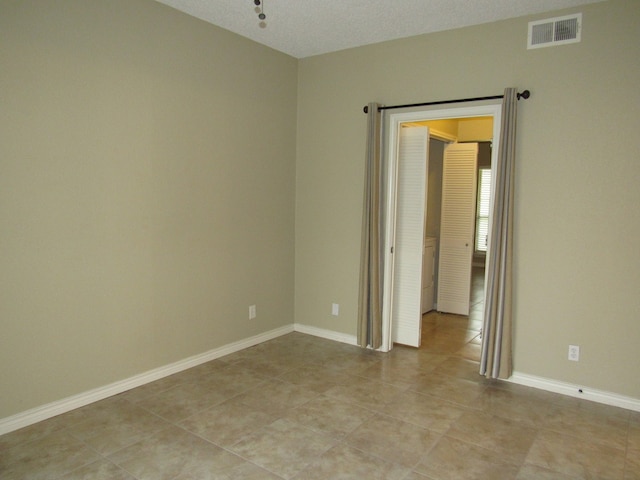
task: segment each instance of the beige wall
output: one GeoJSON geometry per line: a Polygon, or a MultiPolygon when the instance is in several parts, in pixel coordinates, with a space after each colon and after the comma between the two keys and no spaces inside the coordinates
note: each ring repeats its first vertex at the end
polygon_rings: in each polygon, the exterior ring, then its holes
{"type": "Polygon", "coordinates": [[[515,251],[515,367],[517,371],[640,398],[640,353],[640,294],[640,214],[640,148],[638,142],[640,95],[640,11],[637,0],[612,0],[575,9],[421,36],[303,59],[299,66],[296,225],[296,321],[355,336],[366,121],[361,108],[370,101],[392,104],[500,94],[506,85],[530,89],[533,97],[520,103],[517,153],[515,251]],[[582,43],[526,51],[527,21],[577,11],[583,12],[582,43]],[[567,361],[568,344],[582,345],[580,363],[567,361]],[[342,304],[339,318],[329,315],[332,301],[342,304]]]}
{"type": "Polygon", "coordinates": [[[297,60],[149,0],[70,0],[58,1],[0,0],[0,418],[198,354],[293,322],[294,260],[294,222],[297,60]],[[257,304],[257,319],[248,321],[248,305],[257,304]]]}

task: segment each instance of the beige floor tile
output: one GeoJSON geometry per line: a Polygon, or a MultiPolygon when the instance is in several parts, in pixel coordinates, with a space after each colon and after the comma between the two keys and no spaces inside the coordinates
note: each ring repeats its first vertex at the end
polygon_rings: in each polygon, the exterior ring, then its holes
{"type": "Polygon", "coordinates": [[[109,457],[111,461],[130,473],[138,480],[171,480],[181,476],[190,476],[194,478],[213,478],[220,477],[245,463],[243,459],[177,427],[170,427],[114,454],[109,457]]]}
{"type": "Polygon", "coordinates": [[[438,364],[423,362],[421,368],[409,366],[399,358],[395,357],[378,362],[370,367],[359,373],[359,376],[398,386],[401,388],[407,388],[421,378],[430,375],[430,372],[436,368],[438,364]]]}
{"type": "Polygon", "coordinates": [[[518,474],[515,480],[576,480],[576,477],[569,476],[533,465],[523,465],[518,474]]]}
{"type": "Polygon", "coordinates": [[[397,364],[391,367],[382,365],[375,365],[361,373],[359,376],[391,385],[403,391],[410,390],[413,386],[429,380],[433,375],[433,370],[424,370],[403,368],[397,364]]]}
{"type": "Polygon", "coordinates": [[[64,431],[59,431],[50,434],[33,441],[16,446],[0,452],[0,477],[4,480],[47,480],[59,478],[64,474],[100,459],[100,457],[83,443],[64,431]]]}
{"type": "Polygon", "coordinates": [[[325,452],[337,443],[336,439],[287,420],[281,419],[243,438],[240,442],[233,446],[231,450],[246,459],[286,479],[290,479],[303,470],[325,452]]]}
{"type": "Polygon", "coordinates": [[[434,371],[435,373],[447,375],[479,383],[482,383],[487,380],[479,374],[479,362],[466,359],[455,356],[449,356],[448,358],[437,366],[434,371]]]}
{"type": "Polygon", "coordinates": [[[351,350],[337,354],[332,356],[328,356],[320,360],[316,360],[315,364],[347,374],[356,375],[379,362],[384,358],[385,354],[374,352],[367,350],[359,349],[358,347],[348,346],[351,349],[357,349],[360,351],[351,350]]]}
{"type": "Polygon", "coordinates": [[[264,383],[267,378],[236,366],[232,365],[221,369],[214,375],[203,376],[197,381],[186,383],[181,383],[170,389],[136,402],[138,405],[161,417],[173,422],[180,421],[208,408],[221,403],[241,393],[264,383]]]}
{"type": "Polygon", "coordinates": [[[537,430],[526,426],[519,422],[479,412],[466,412],[454,423],[447,433],[447,436],[488,449],[502,456],[507,463],[512,463],[519,465],[523,462],[537,434],[537,430]]]}
{"type": "Polygon", "coordinates": [[[191,368],[174,375],[183,382],[190,382],[207,376],[216,374],[229,366],[229,363],[221,359],[216,359],[191,368]]]}
{"type": "Polygon", "coordinates": [[[102,459],[80,468],[65,475],[63,480],[135,480],[135,478],[121,468],[109,461],[104,459],[102,459]]]}
{"type": "Polygon", "coordinates": [[[622,449],[626,448],[629,421],[627,412],[613,407],[597,405],[580,399],[579,403],[566,406],[554,404],[554,408],[550,408],[547,415],[542,420],[542,427],[561,433],[571,432],[575,436],[589,439],[606,446],[622,449]]]}
{"type": "Polygon", "coordinates": [[[434,325],[443,328],[450,328],[471,329],[472,320],[467,317],[458,315],[442,313],[434,311],[431,311],[423,316],[423,324],[434,325]]]}
{"type": "Polygon", "coordinates": [[[408,391],[400,394],[382,410],[384,414],[440,433],[445,433],[455,421],[459,419],[467,410],[467,408],[440,398],[414,392],[408,391]]]}
{"type": "Polygon", "coordinates": [[[407,478],[408,470],[394,463],[388,462],[346,445],[341,444],[330,449],[298,475],[294,480],[324,480],[329,479],[352,480],[399,480],[407,478]]]}
{"type": "Polygon", "coordinates": [[[346,437],[345,442],[354,447],[390,462],[394,462],[411,469],[435,444],[441,435],[427,429],[383,415],[376,415],[364,423],[357,429],[346,437]]]}
{"type": "Polygon", "coordinates": [[[305,363],[310,363],[315,360],[351,352],[357,347],[299,333],[292,333],[261,344],[233,355],[254,356],[265,359],[282,358],[288,358],[294,361],[305,363]]]}
{"type": "Polygon", "coordinates": [[[325,396],[319,396],[301,406],[290,411],[285,417],[286,419],[297,423],[312,429],[341,439],[359,427],[374,415],[374,412],[354,404],[345,402],[341,400],[325,396]]]}
{"type": "Polygon", "coordinates": [[[5,452],[9,449],[16,446],[33,441],[70,426],[60,415],[52,418],[14,431],[0,436],[0,452],[5,452]]]}
{"type": "Polygon", "coordinates": [[[259,349],[260,345],[255,346],[240,350],[220,358],[224,361],[229,365],[233,365],[242,360],[250,358],[261,358],[263,355],[259,349]]]}
{"type": "Polygon", "coordinates": [[[256,430],[274,422],[278,418],[238,402],[235,398],[234,398],[223,403],[194,415],[180,422],[179,425],[191,432],[219,446],[227,448],[232,446],[243,438],[256,430]]]}
{"type": "Polygon", "coordinates": [[[276,377],[295,368],[297,364],[296,361],[286,357],[279,356],[271,359],[257,358],[249,358],[241,359],[234,363],[235,366],[242,368],[259,375],[267,377],[276,377]]]}
{"type": "Polygon", "coordinates": [[[543,390],[531,389],[533,394],[540,395],[542,399],[544,395],[551,396],[551,402],[560,407],[575,412],[580,415],[593,415],[593,419],[610,419],[617,423],[627,424],[633,421],[633,415],[639,413],[622,408],[587,400],[583,398],[552,393],[543,390]]]}
{"type": "Polygon", "coordinates": [[[629,425],[628,438],[628,447],[633,450],[640,452],[640,421],[632,420],[629,425]]]}
{"type": "Polygon", "coordinates": [[[336,371],[332,369],[328,369],[316,364],[306,364],[290,370],[278,377],[278,379],[319,393],[322,393],[335,386],[340,385],[346,385],[352,382],[352,377],[342,372],[336,371]]]}
{"type": "Polygon", "coordinates": [[[270,377],[261,374],[247,369],[237,364],[232,364],[220,370],[214,375],[205,377],[200,383],[206,383],[210,388],[228,391],[237,394],[251,389],[259,385],[270,377]]]}
{"type": "Polygon", "coordinates": [[[504,462],[503,456],[482,448],[445,436],[436,445],[421,461],[414,469],[417,472],[425,475],[434,480],[464,480],[473,479],[484,480],[493,479],[508,480],[515,479],[520,467],[504,462]]]}
{"type": "Polygon", "coordinates": [[[423,340],[428,341],[428,340],[455,341],[465,343],[472,341],[479,333],[477,330],[466,327],[435,326],[430,330],[423,331],[423,340]]]}
{"type": "Polygon", "coordinates": [[[299,356],[295,366],[301,366],[305,364],[310,364],[322,366],[331,366],[334,358],[345,355],[346,351],[343,345],[328,345],[315,344],[305,347],[304,353],[299,356]]]}
{"type": "Polygon", "coordinates": [[[109,403],[103,408],[90,410],[85,413],[83,421],[69,427],[66,431],[85,443],[100,454],[107,455],[135,443],[152,434],[171,425],[163,419],[127,401],[109,403]]]}
{"type": "Polygon", "coordinates": [[[241,463],[232,465],[226,468],[219,470],[196,469],[195,471],[178,475],[174,480],[282,480],[282,477],[267,471],[247,461],[241,463]]]}
{"type": "Polygon", "coordinates": [[[552,404],[558,404],[558,399],[564,397],[564,395],[518,384],[507,381],[493,379],[488,381],[488,386],[492,389],[498,389],[510,392],[511,394],[520,396],[520,398],[525,398],[531,401],[538,402],[545,404],[551,403],[552,404]]]}
{"type": "Polygon", "coordinates": [[[626,457],[625,466],[625,473],[624,480],[640,480],[640,450],[636,450],[628,449],[626,457]]]}
{"type": "Polygon", "coordinates": [[[432,478],[433,477],[428,477],[419,473],[412,471],[402,480],[431,480],[432,478]]]}
{"type": "Polygon", "coordinates": [[[599,444],[592,441],[550,431],[542,430],[538,434],[530,450],[525,462],[568,475],[583,478],[605,480],[622,479],[625,459],[624,451],[599,444]]]}
{"type": "Polygon", "coordinates": [[[481,345],[476,343],[473,341],[466,344],[461,348],[454,353],[463,358],[474,361],[479,361],[481,354],[481,345]]]}
{"type": "MultiPolygon", "coordinates": [[[[433,336],[434,334],[438,332],[441,327],[432,321],[432,317],[433,313],[429,313],[422,316],[421,338],[433,336]]],[[[424,350],[429,351],[429,350],[424,349],[424,344],[419,347],[424,350]]]]}
{"type": "Polygon", "coordinates": [[[448,358],[449,356],[428,351],[427,349],[409,347],[401,345],[394,345],[393,349],[380,361],[384,362],[399,363],[403,365],[408,369],[413,369],[431,371],[439,364],[448,358]]]}
{"type": "Polygon", "coordinates": [[[483,320],[484,314],[483,310],[476,315],[475,316],[470,318],[467,328],[475,331],[480,332],[484,326],[484,322],[483,320]]]}
{"type": "MultiPolygon", "coordinates": [[[[481,333],[478,333],[469,343],[476,345],[482,345],[482,337],[481,333]]],[[[480,360],[475,360],[478,361],[480,360]]]]}
{"type": "Polygon", "coordinates": [[[625,480],[640,480],[640,412],[630,412],[630,419],[626,457],[625,470],[625,480]]]}
{"type": "Polygon", "coordinates": [[[260,385],[260,386],[235,397],[234,401],[248,406],[274,416],[283,416],[291,409],[297,407],[306,403],[319,395],[318,393],[305,388],[275,379],[271,379],[260,385]]]}
{"type": "MultiPolygon", "coordinates": [[[[264,362],[268,364],[276,363],[280,370],[272,369],[267,372],[271,376],[278,376],[293,368],[306,364],[315,364],[336,370],[343,370],[351,372],[358,371],[377,361],[380,355],[378,352],[367,351],[355,346],[343,344],[324,339],[318,339],[302,338],[298,335],[287,340],[288,335],[283,340],[275,339],[242,352],[238,352],[230,357],[236,362],[243,361],[245,366],[249,366],[253,362],[257,363],[264,362]]],[[[265,370],[260,373],[265,374],[265,370]]]]}
{"type": "Polygon", "coordinates": [[[137,403],[141,407],[169,421],[174,422],[182,420],[231,398],[235,395],[232,390],[220,388],[213,389],[202,383],[185,383],[177,386],[169,390],[145,399],[137,403]]]}
{"type": "Polygon", "coordinates": [[[434,373],[426,378],[420,379],[417,383],[410,388],[417,392],[431,395],[466,406],[472,406],[476,404],[478,398],[487,387],[478,383],[441,374],[434,373]]]}
{"type": "Polygon", "coordinates": [[[552,411],[559,408],[547,401],[535,400],[526,394],[511,390],[489,386],[477,399],[474,406],[488,413],[502,418],[511,419],[516,419],[521,423],[530,427],[539,428],[552,411]]]}
{"type": "Polygon", "coordinates": [[[429,351],[447,355],[454,354],[466,345],[467,342],[459,338],[454,334],[439,334],[436,336],[430,336],[423,333],[421,340],[421,348],[429,349],[429,351]]]}
{"type": "Polygon", "coordinates": [[[352,377],[352,382],[347,385],[339,385],[326,391],[325,395],[347,402],[356,404],[366,408],[378,411],[382,410],[389,402],[393,401],[398,394],[406,390],[406,387],[401,387],[362,377],[352,377]]]}
{"type": "MultiPolygon", "coordinates": [[[[469,317],[474,318],[480,318],[484,313],[484,300],[483,296],[478,296],[476,295],[471,301],[470,308],[469,317]]],[[[482,291],[482,295],[485,293],[482,291]]]]}
{"type": "Polygon", "coordinates": [[[176,374],[133,389],[118,395],[118,398],[127,400],[135,403],[147,398],[151,397],[171,389],[188,381],[184,375],[176,374]]]}
{"type": "Polygon", "coordinates": [[[65,423],[67,427],[80,423],[86,420],[105,413],[106,414],[121,405],[130,405],[131,403],[124,399],[119,394],[87,405],[76,409],[56,417],[65,423]]]}
{"type": "Polygon", "coordinates": [[[452,323],[443,323],[439,324],[427,324],[422,330],[422,340],[454,340],[462,342],[469,341],[478,332],[471,332],[466,323],[462,324],[452,323]]]}
{"type": "Polygon", "coordinates": [[[312,345],[305,345],[304,352],[304,356],[307,357],[306,363],[319,363],[323,360],[330,357],[343,354],[348,353],[347,345],[341,344],[336,344],[335,342],[331,342],[328,344],[318,342],[312,345]]]}

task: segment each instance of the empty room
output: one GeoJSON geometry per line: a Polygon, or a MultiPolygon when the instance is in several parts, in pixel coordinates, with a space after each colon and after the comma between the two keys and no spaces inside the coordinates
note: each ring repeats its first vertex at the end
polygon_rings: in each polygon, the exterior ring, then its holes
{"type": "Polygon", "coordinates": [[[447,1],[159,0],[0,0],[0,478],[5,479],[432,479],[640,479],[640,146],[634,139],[640,127],[640,3],[636,0],[447,1]],[[450,238],[451,170],[457,149],[470,151],[469,238],[450,238]],[[458,250],[466,260],[460,275],[462,302],[452,305],[445,297],[454,268],[449,261],[458,250]]]}

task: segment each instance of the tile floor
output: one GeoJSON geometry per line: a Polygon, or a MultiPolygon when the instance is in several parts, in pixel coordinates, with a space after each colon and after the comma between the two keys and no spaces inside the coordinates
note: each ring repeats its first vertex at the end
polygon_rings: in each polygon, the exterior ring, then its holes
{"type": "Polygon", "coordinates": [[[296,332],[0,437],[0,477],[4,479],[114,479],[118,480],[281,479],[448,479],[640,479],[640,414],[511,384],[483,380],[477,373],[481,302],[475,301],[469,318],[431,312],[423,317],[423,346],[419,349],[399,347],[384,355],[296,332]]]}

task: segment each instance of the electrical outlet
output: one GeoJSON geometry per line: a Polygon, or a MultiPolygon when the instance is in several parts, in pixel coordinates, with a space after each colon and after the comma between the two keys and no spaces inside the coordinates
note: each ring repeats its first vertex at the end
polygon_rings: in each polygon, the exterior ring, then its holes
{"type": "Polygon", "coordinates": [[[579,361],[580,353],[580,347],[577,345],[569,345],[568,356],[568,360],[577,362],[579,361]]]}
{"type": "Polygon", "coordinates": [[[339,304],[333,303],[332,306],[332,315],[334,316],[338,316],[339,314],[339,304]]]}
{"type": "Polygon", "coordinates": [[[256,305],[253,305],[249,306],[249,320],[252,320],[256,318],[256,305]]]}

